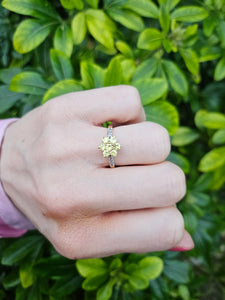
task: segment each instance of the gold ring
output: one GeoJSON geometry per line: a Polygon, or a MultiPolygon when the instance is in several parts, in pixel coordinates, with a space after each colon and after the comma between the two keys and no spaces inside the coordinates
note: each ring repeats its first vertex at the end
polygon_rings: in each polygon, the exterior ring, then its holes
{"type": "Polygon", "coordinates": [[[113,168],[115,167],[114,157],[118,156],[117,155],[117,151],[120,149],[120,145],[121,144],[117,143],[116,137],[112,135],[112,125],[109,125],[108,128],[107,132],[107,136],[102,139],[102,144],[97,148],[100,149],[103,153],[103,157],[108,157],[110,167],[113,168]]]}

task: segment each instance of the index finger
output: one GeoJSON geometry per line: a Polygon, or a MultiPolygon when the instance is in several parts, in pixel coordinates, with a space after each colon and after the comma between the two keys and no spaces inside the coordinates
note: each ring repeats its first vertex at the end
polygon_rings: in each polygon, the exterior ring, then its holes
{"type": "MultiPolygon", "coordinates": [[[[141,102],[138,90],[132,86],[124,85],[118,85],[120,86],[107,87],[72,93],[54,99],[54,103],[57,102],[58,108],[61,112],[72,118],[76,115],[78,117],[98,126],[107,121],[111,121],[115,123],[124,124],[130,124],[145,121],[145,113],[143,108],[141,102]],[[62,97],[66,97],[65,101],[62,101],[62,97]]],[[[45,104],[50,104],[50,101],[45,104]]]]}

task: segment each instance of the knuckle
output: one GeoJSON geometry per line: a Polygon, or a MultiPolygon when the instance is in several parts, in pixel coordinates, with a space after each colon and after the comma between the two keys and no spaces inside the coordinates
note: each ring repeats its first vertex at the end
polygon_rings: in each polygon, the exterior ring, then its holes
{"type": "Polygon", "coordinates": [[[43,183],[39,185],[39,187],[38,200],[41,205],[46,213],[46,215],[48,215],[55,218],[60,217],[66,215],[67,212],[68,214],[67,208],[64,201],[61,200],[64,199],[64,198],[60,190],[57,186],[57,184],[53,185],[47,181],[49,183],[43,183]]]}
{"type": "Polygon", "coordinates": [[[43,132],[39,139],[37,146],[36,144],[33,150],[35,158],[38,160],[36,161],[41,161],[47,163],[54,160],[54,161],[59,160],[60,160],[62,153],[62,143],[58,142],[63,139],[62,138],[59,130],[55,129],[58,127],[53,126],[55,125],[50,123],[45,126],[45,127],[43,132]]]}
{"type": "Polygon", "coordinates": [[[88,246],[91,245],[92,241],[91,235],[89,233],[88,226],[84,226],[83,222],[80,224],[76,224],[76,234],[74,234],[74,231],[70,228],[72,227],[68,225],[66,221],[65,223],[58,234],[57,233],[57,238],[53,239],[55,240],[54,246],[57,251],[62,255],[70,259],[80,259],[87,258],[91,256],[91,247],[88,246]]]}
{"type": "Polygon", "coordinates": [[[75,247],[77,247],[77,242],[73,239],[69,239],[66,235],[62,235],[62,234],[58,236],[54,244],[54,246],[58,253],[65,257],[69,259],[78,259],[79,257],[79,250],[81,251],[83,249],[80,249],[75,250],[75,247]],[[71,242],[73,241],[73,245],[71,242]]]}
{"type": "Polygon", "coordinates": [[[171,150],[171,146],[169,134],[167,130],[167,129],[160,125],[159,124],[159,129],[160,143],[160,147],[163,158],[166,159],[166,158],[169,154],[171,150]]]}
{"type": "Polygon", "coordinates": [[[128,106],[129,110],[129,114],[130,116],[135,118],[138,116],[143,114],[143,109],[140,97],[139,92],[135,87],[128,85],[120,85],[116,87],[119,89],[119,94],[122,95],[128,106]]]}
{"type": "Polygon", "coordinates": [[[165,227],[165,233],[164,231],[166,246],[169,248],[171,248],[180,242],[184,234],[184,221],[182,216],[178,209],[174,208],[173,208],[167,216],[167,223],[165,227]]]}
{"type": "Polygon", "coordinates": [[[131,107],[135,113],[139,114],[142,113],[143,109],[141,102],[140,96],[138,91],[137,88],[130,86],[129,85],[128,92],[128,98],[129,96],[131,100],[132,98],[131,107]]]}
{"type": "Polygon", "coordinates": [[[151,132],[151,141],[150,145],[151,151],[155,161],[160,162],[165,160],[169,154],[171,149],[171,147],[170,138],[167,129],[162,126],[158,124],[150,122],[145,122],[148,124],[149,128],[146,132],[151,132]]]}
{"type": "Polygon", "coordinates": [[[169,163],[170,172],[167,172],[167,187],[168,195],[170,203],[174,204],[181,200],[184,196],[186,193],[186,182],[184,172],[176,165],[172,163],[167,162],[168,165],[169,163]]]}
{"type": "Polygon", "coordinates": [[[58,134],[55,133],[49,128],[46,133],[42,141],[42,145],[43,149],[42,151],[46,158],[51,160],[58,156],[58,148],[59,142],[58,142],[60,138],[59,138],[58,134]]]}
{"type": "Polygon", "coordinates": [[[53,123],[51,122],[56,121],[60,118],[61,114],[60,109],[58,102],[54,99],[45,103],[42,107],[43,121],[44,119],[46,123],[53,123]]]}

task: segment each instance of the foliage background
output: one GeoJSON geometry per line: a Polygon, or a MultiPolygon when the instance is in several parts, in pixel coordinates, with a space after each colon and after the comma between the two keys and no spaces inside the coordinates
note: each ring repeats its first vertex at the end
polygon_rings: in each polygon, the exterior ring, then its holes
{"type": "Polygon", "coordinates": [[[167,128],[171,136],[172,152],[168,159],[179,165],[185,172],[187,179],[187,195],[179,205],[185,219],[186,228],[193,236],[196,248],[188,253],[164,252],[143,255],[127,254],[101,259],[74,262],[59,256],[45,238],[37,232],[30,232],[18,239],[1,239],[0,244],[0,299],[130,299],[201,299],[220,300],[225,299],[225,237],[224,224],[225,208],[224,204],[225,190],[225,101],[225,0],[188,1],[182,0],[157,1],[143,0],[60,0],[48,1],[42,0],[4,0],[0,7],[0,118],[20,117],[35,107],[54,97],[68,92],[120,84],[130,84],[138,88],[148,119],[159,123],[167,128]]]}

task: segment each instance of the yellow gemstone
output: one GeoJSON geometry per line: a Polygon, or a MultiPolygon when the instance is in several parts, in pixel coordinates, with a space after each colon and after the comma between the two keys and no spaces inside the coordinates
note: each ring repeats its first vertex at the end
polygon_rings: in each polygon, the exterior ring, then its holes
{"type": "Polygon", "coordinates": [[[110,153],[110,155],[112,155],[114,157],[118,156],[117,155],[117,151],[116,150],[112,150],[110,153]]]}
{"type": "Polygon", "coordinates": [[[98,148],[103,151],[105,150],[105,145],[103,144],[101,144],[98,148]]]}
{"type": "Polygon", "coordinates": [[[116,143],[116,137],[115,136],[110,139],[111,143],[114,143],[112,144],[116,143]]]}
{"type": "Polygon", "coordinates": [[[108,143],[109,141],[109,137],[104,137],[102,140],[104,144],[108,143]]]}
{"type": "Polygon", "coordinates": [[[112,149],[112,146],[108,144],[108,146],[107,144],[105,148],[109,153],[112,149]]]}
{"type": "Polygon", "coordinates": [[[120,148],[120,144],[118,143],[117,142],[115,146],[116,150],[119,150],[120,148]]]}
{"type": "Polygon", "coordinates": [[[110,155],[108,151],[104,150],[106,151],[103,151],[103,156],[106,157],[110,155]]]}

